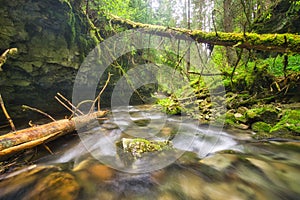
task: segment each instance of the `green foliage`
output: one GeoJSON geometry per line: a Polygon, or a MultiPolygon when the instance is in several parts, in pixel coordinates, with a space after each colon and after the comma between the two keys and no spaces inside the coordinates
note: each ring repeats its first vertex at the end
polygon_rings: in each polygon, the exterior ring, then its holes
{"type": "Polygon", "coordinates": [[[300,1],[298,0],[291,0],[289,1],[291,4],[291,6],[288,11],[287,14],[291,14],[289,13],[296,14],[294,13],[299,12],[300,8],[300,1]]]}
{"type": "MultiPolygon", "coordinates": [[[[241,90],[251,90],[259,87],[263,88],[264,87],[268,88],[274,82],[276,77],[284,76],[284,55],[271,56],[268,58],[255,58],[255,54],[252,54],[250,58],[248,53],[244,53],[240,61],[237,66],[233,75],[232,74],[234,66],[229,66],[229,65],[224,57],[226,50],[224,47],[215,47],[212,56],[212,60],[220,71],[221,71],[225,74],[224,79],[224,84],[226,88],[241,90]],[[230,79],[232,75],[232,80],[230,79]]],[[[296,73],[300,72],[300,54],[295,54],[293,55],[288,55],[288,64],[285,73],[287,74],[296,73]]]]}
{"type": "Polygon", "coordinates": [[[130,0],[96,0],[95,2],[95,6],[100,12],[105,13],[109,13],[114,14],[121,17],[128,19],[132,19],[132,17],[135,13],[136,12],[136,8],[131,7],[130,2],[130,0]]]}
{"type": "Polygon", "coordinates": [[[94,0],[89,6],[93,9],[98,11],[98,14],[101,15],[108,13],[113,14],[125,19],[129,19],[137,22],[146,23],[174,26],[175,24],[175,20],[172,15],[172,1],[162,0],[155,3],[159,3],[159,7],[155,9],[152,2],[147,0],[94,0]]]}
{"type": "Polygon", "coordinates": [[[165,98],[163,99],[159,99],[157,103],[163,107],[163,111],[167,113],[168,114],[173,115],[180,114],[181,112],[181,108],[178,103],[173,100],[174,99],[169,98],[165,98]]]}
{"type": "MultiPolygon", "coordinates": [[[[268,65],[268,68],[269,72],[277,76],[281,76],[284,74],[283,69],[284,68],[283,63],[284,57],[283,55],[279,55],[278,57],[272,58],[273,57],[263,60],[262,62],[268,65]]],[[[291,55],[293,56],[289,56],[288,58],[289,64],[288,62],[287,70],[293,72],[300,72],[300,55],[291,55]]]]}
{"type": "Polygon", "coordinates": [[[258,132],[269,132],[271,128],[271,125],[268,124],[264,122],[258,121],[260,122],[257,122],[253,123],[251,127],[253,131],[258,132]]]}
{"type": "Polygon", "coordinates": [[[286,110],[283,115],[279,122],[269,131],[272,133],[285,133],[291,131],[295,134],[298,135],[300,135],[300,110],[286,110]]]}

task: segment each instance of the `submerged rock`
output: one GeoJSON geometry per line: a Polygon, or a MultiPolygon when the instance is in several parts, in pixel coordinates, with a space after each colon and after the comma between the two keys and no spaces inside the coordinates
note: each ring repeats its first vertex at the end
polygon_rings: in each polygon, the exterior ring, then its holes
{"type": "Polygon", "coordinates": [[[68,173],[64,172],[54,172],[43,178],[38,183],[25,199],[53,199],[70,200],[77,199],[79,192],[80,187],[76,180],[74,176],[68,173]]]}

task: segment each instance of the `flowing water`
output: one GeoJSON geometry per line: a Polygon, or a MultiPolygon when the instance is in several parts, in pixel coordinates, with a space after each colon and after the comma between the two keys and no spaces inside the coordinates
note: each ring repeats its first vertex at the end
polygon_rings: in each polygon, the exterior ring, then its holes
{"type": "Polygon", "coordinates": [[[300,193],[300,141],[279,140],[257,141],[251,139],[251,132],[236,130],[221,130],[212,128],[208,126],[199,126],[197,122],[184,117],[176,116],[171,117],[159,112],[154,106],[136,106],[135,107],[121,108],[113,112],[103,124],[92,125],[87,129],[79,131],[79,136],[69,136],[49,144],[54,154],[41,153],[27,165],[9,173],[0,176],[0,199],[98,199],[103,200],[110,199],[114,200],[125,199],[158,199],[162,200],[191,199],[299,199],[300,193]],[[124,138],[142,137],[157,141],[171,140],[175,150],[162,151],[143,155],[128,162],[118,152],[118,147],[114,144],[124,138]]]}

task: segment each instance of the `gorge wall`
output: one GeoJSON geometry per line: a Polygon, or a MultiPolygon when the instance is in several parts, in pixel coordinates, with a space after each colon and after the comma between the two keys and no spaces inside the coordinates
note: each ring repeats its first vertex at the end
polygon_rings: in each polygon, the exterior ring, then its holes
{"type": "MultiPolygon", "coordinates": [[[[24,104],[29,105],[50,113],[56,113],[65,110],[54,98],[58,91],[67,97],[71,98],[73,82],[78,68],[86,55],[98,42],[91,32],[89,21],[80,9],[74,9],[75,5],[71,2],[66,0],[17,0],[13,1],[9,0],[0,0],[0,55],[8,48],[18,48],[18,53],[9,57],[0,72],[0,90],[7,109],[13,119],[32,119],[32,112],[23,112],[21,106],[24,104]]],[[[0,124],[7,123],[1,110],[0,113],[0,124]]]]}

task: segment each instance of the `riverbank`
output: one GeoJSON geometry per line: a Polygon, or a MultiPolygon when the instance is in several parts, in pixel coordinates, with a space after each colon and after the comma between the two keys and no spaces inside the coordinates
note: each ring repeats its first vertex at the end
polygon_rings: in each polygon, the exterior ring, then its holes
{"type": "MultiPolygon", "coordinates": [[[[156,102],[163,107],[163,110],[169,114],[187,114],[199,120],[201,124],[210,124],[218,126],[223,126],[227,128],[237,128],[243,130],[248,130],[253,131],[253,138],[258,139],[280,138],[299,139],[300,137],[300,122],[299,79],[299,74],[295,73],[292,78],[287,77],[281,81],[281,85],[276,87],[286,88],[286,90],[281,89],[280,91],[268,88],[277,83],[274,79],[268,80],[269,84],[266,84],[260,88],[252,88],[252,91],[242,90],[249,88],[249,84],[237,89],[237,82],[235,85],[225,84],[226,90],[225,94],[213,98],[213,101],[208,89],[196,90],[197,98],[192,102],[198,104],[197,111],[188,108],[192,103],[184,103],[174,97],[170,96],[165,99],[161,99],[156,102]],[[288,87],[292,85],[294,87],[288,87]]],[[[269,75],[265,75],[262,79],[269,75]]],[[[257,82],[257,86],[261,82],[257,82]]]]}

